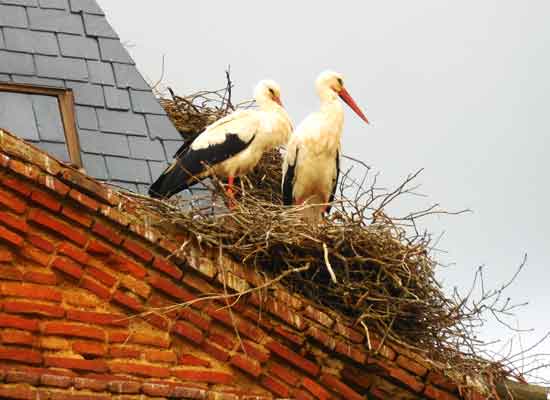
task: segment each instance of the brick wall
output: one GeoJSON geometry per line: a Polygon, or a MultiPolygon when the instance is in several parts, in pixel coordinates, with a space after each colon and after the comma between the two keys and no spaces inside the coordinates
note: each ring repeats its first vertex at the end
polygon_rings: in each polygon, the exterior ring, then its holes
{"type": "Polygon", "coordinates": [[[266,296],[256,292],[243,297],[230,308],[220,300],[198,300],[205,294],[241,291],[266,283],[262,276],[225,257],[220,268],[217,255],[190,245],[176,256],[171,255],[179,246],[173,237],[143,224],[124,197],[0,130],[0,383],[0,398],[110,398],[114,394],[129,394],[155,397],[237,399],[291,398],[300,399],[332,399],[403,398],[458,399],[457,386],[436,371],[436,366],[417,355],[390,343],[382,343],[373,332],[370,336],[370,350],[364,334],[343,317],[276,286],[266,296]],[[189,307],[159,310],[186,301],[189,307]]]}

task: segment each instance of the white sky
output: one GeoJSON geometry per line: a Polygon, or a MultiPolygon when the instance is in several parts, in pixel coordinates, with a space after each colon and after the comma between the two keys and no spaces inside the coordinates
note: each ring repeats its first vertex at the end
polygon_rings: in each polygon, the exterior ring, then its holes
{"type": "MultiPolygon", "coordinates": [[[[474,214],[428,220],[425,227],[437,234],[446,231],[438,247],[447,251],[440,259],[455,266],[440,273],[446,287],[468,288],[478,264],[486,265],[487,284],[497,286],[512,275],[526,252],[529,263],[508,293],[516,302],[530,301],[517,318],[521,328],[535,328],[535,333],[522,335],[525,348],[550,329],[546,311],[550,303],[550,270],[550,190],[548,186],[550,135],[549,109],[550,98],[550,3],[546,0],[511,1],[507,0],[463,1],[440,0],[394,1],[241,1],[172,1],[98,0],[115,29],[127,44],[141,72],[152,82],[160,77],[162,55],[166,56],[164,82],[180,94],[225,86],[224,69],[231,64],[236,99],[248,98],[256,81],[269,77],[281,83],[284,103],[296,123],[319,105],[312,85],[317,73],[328,67],[345,74],[348,89],[374,124],[365,127],[351,111],[347,111],[343,143],[344,153],[361,159],[381,173],[380,182],[387,186],[396,185],[405,175],[425,167],[419,182],[428,199],[402,204],[404,211],[435,201],[452,210],[471,208],[474,214]]],[[[509,337],[500,326],[489,325],[482,334],[493,340],[509,337]]],[[[550,354],[550,343],[539,349],[550,354]]]]}

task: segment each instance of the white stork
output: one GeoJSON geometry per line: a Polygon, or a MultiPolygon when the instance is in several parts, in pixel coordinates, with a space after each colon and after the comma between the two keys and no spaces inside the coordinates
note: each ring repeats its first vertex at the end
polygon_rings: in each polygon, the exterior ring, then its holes
{"type": "Polygon", "coordinates": [[[234,181],[234,177],[244,175],[251,171],[259,161],[265,151],[286,143],[293,127],[290,119],[280,100],[280,86],[272,80],[262,80],[257,85],[254,91],[254,97],[259,107],[257,110],[242,110],[234,112],[210,125],[191,144],[188,148],[182,146],[175,155],[176,160],[166,169],[152,185],[149,190],[150,196],[158,198],[168,198],[212,174],[228,178],[228,196],[233,197],[232,185],[234,181]]]}
{"type": "Polygon", "coordinates": [[[344,119],[344,111],[338,97],[348,104],[353,111],[368,124],[368,120],[344,87],[342,74],[330,71],[325,71],[319,75],[316,81],[316,88],[321,101],[320,111],[312,113],[301,122],[294,132],[288,144],[283,166],[283,176],[282,183],[283,201],[285,205],[295,204],[300,205],[305,204],[304,213],[307,219],[313,222],[319,221],[323,213],[330,211],[330,204],[334,198],[339,172],[340,143],[344,119]]]}

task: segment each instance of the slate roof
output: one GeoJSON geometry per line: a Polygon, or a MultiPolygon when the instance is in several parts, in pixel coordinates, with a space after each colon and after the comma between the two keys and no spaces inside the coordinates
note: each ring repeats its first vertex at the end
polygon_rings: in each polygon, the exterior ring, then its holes
{"type": "MultiPolygon", "coordinates": [[[[71,88],[75,96],[77,124],[85,170],[93,177],[116,184],[131,190],[144,192],[170,160],[181,143],[180,136],[153,95],[151,89],[139,71],[95,0],[0,0],[0,81],[52,86],[60,88],[71,88]]],[[[64,136],[56,129],[57,121],[46,121],[48,114],[48,104],[40,106],[37,96],[17,96],[10,92],[0,99],[0,103],[13,105],[4,113],[10,118],[6,127],[62,160],[68,159],[64,136]],[[29,127],[33,114],[37,120],[31,125],[48,127],[38,131],[29,127]]]]}

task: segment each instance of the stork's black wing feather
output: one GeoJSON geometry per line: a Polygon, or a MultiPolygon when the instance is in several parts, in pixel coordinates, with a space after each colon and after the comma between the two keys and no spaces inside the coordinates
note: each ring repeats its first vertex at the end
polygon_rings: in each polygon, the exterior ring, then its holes
{"type": "Polygon", "coordinates": [[[335,195],[337,189],[340,170],[340,160],[339,151],[337,151],[336,156],[336,161],[335,159],[336,165],[336,175],[331,194],[329,198],[329,204],[325,211],[327,214],[331,212],[330,211],[332,207],[332,202],[334,201],[335,195]]]}
{"type": "Polygon", "coordinates": [[[194,150],[190,147],[185,150],[182,146],[176,154],[176,161],[169,166],[150,187],[149,192],[149,196],[157,198],[168,198],[197,182],[196,174],[197,175],[205,171],[208,166],[212,166],[226,160],[247,148],[255,138],[255,135],[247,142],[241,140],[237,134],[232,133],[228,133],[224,142],[217,144],[211,145],[205,148],[194,150]]]}
{"type": "Polygon", "coordinates": [[[296,152],[293,165],[289,164],[287,165],[287,169],[284,178],[282,187],[283,201],[283,205],[293,205],[293,188],[295,173],[296,164],[298,159],[298,148],[296,152]]]}

